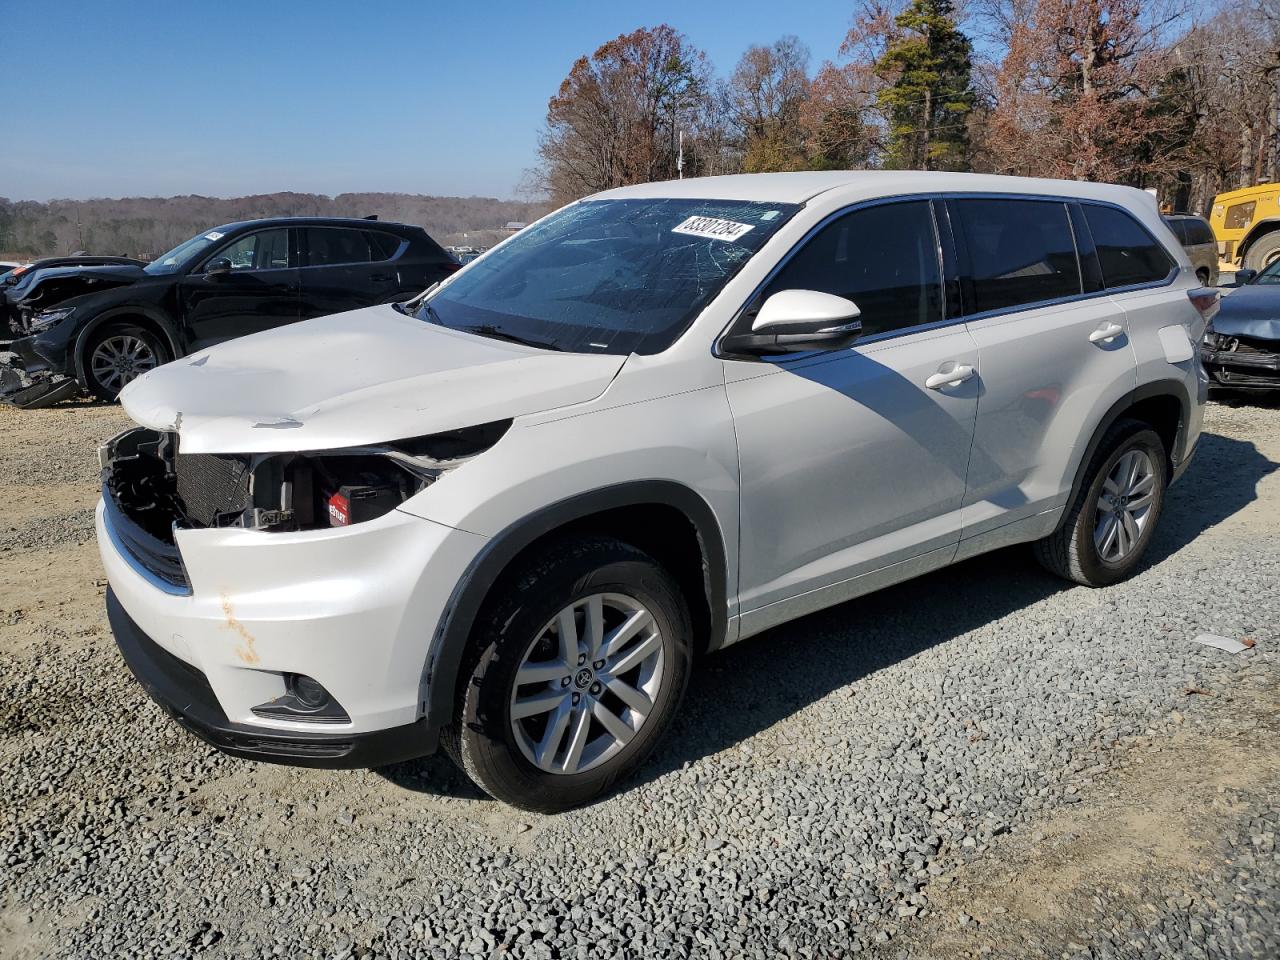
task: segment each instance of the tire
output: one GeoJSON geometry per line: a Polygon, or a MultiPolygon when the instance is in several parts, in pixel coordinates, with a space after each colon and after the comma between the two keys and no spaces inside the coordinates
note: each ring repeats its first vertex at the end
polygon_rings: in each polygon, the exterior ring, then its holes
{"type": "Polygon", "coordinates": [[[1244,257],[1244,266],[1249,269],[1260,271],[1273,261],[1280,257],[1280,230],[1274,230],[1255,240],[1248,248],[1244,257]]]}
{"type": "Polygon", "coordinates": [[[471,779],[490,796],[525,810],[553,814],[594,800],[636,769],[670,726],[686,688],[691,662],[691,622],[685,598],[673,577],[649,556],[618,540],[594,537],[556,543],[534,556],[502,580],[479,617],[460,669],[454,722],[442,737],[446,750],[471,779]],[[616,627],[627,622],[644,625],[608,655],[608,640],[621,636],[616,627]],[[594,661],[583,660],[593,633],[604,640],[594,661]],[[611,677],[606,663],[624,665],[644,653],[644,659],[611,677]],[[568,610],[573,612],[573,637],[560,630],[568,610]],[[586,626],[596,602],[599,597],[599,629],[586,626]],[[625,682],[628,703],[612,692],[625,682]],[[613,717],[608,728],[598,719],[603,709],[613,717]],[[513,716],[517,708],[528,715],[513,716]]]}
{"type": "Polygon", "coordinates": [[[1196,277],[1202,286],[1209,286],[1211,277],[1210,271],[1206,268],[1201,267],[1196,272],[1196,277]]]}
{"type": "Polygon", "coordinates": [[[1136,571],[1160,517],[1168,478],[1167,455],[1161,437],[1145,423],[1122,419],[1108,430],[1088,465],[1079,491],[1055,533],[1035,543],[1036,558],[1049,571],[1074,582],[1093,587],[1112,585],[1129,577],[1136,571]],[[1114,473],[1121,463],[1146,465],[1150,483],[1139,482],[1133,490],[1117,489],[1114,473]],[[1128,521],[1118,519],[1127,512],[1128,521]]]}
{"type": "Polygon", "coordinates": [[[115,323],[94,332],[85,350],[84,359],[85,387],[102,401],[113,402],[123,387],[138,376],[170,360],[169,351],[162,341],[150,330],[131,323],[115,323]]]}

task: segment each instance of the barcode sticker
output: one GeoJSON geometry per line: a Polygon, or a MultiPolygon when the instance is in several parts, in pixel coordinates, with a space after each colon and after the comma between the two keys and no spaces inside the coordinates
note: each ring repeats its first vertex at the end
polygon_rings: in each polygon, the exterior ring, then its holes
{"type": "Polygon", "coordinates": [[[753,229],[753,225],[745,224],[723,219],[701,216],[691,216],[674,228],[672,232],[726,241],[734,241],[753,229]]]}

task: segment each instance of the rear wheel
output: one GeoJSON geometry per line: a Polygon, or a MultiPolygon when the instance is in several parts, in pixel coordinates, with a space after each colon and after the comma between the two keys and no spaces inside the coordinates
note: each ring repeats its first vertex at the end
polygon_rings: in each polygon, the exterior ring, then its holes
{"type": "Polygon", "coordinates": [[[596,798],[639,766],[669,726],[685,691],[690,665],[690,617],[678,584],[657,562],[633,547],[612,539],[590,538],[559,544],[527,562],[506,583],[482,615],[463,664],[455,723],[443,741],[456,762],[487,793],[514,806],[541,812],[558,812],[596,798]]]}
{"type": "Polygon", "coordinates": [[[1203,287],[1209,285],[1211,275],[1209,269],[1201,267],[1196,272],[1197,278],[1203,287]]]}
{"type": "Polygon", "coordinates": [[[1249,247],[1244,256],[1244,266],[1249,269],[1260,271],[1275,261],[1280,258],[1280,229],[1266,234],[1254,241],[1249,247]]]}
{"type": "Polygon", "coordinates": [[[87,388],[99,398],[106,401],[114,401],[122,388],[131,381],[169,360],[168,351],[157,336],[149,330],[134,324],[113,324],[95,333],[88,346],[85,357],[85,375],[87,388]]]}
{"type": "Polygon", "coordinates": [[[1167,482],[1166,453],[1159,435],[1146,424],[1126,419],[1113,426],[1104,437],[1087,470],[1082,486],[1057,531],[1034,545],[1038,559],[1045,568],[1065,578],[1090,586],[1105,586],[1126,579],[1134,573],[1150,541],[1161,511],[1167,482]]]}

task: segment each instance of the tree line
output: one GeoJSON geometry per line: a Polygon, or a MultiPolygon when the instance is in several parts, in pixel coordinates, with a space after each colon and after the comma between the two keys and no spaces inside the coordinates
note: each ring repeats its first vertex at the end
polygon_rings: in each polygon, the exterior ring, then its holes
{"type": "Polygon", "coordinates": [[[1215,193],[1277,177],[1277,83],[1280,79],[1280,0],[1224,0],[1211,9],[1182,0],[973,0],[962,9],[950,0],[869,0],[855,11],[837,58],[812,68],[810,50],[794,35],[747,49],[727,76],[718,77],[704,52],[666,23],[620,36],[577,60],[549,104],[532,183],[556,204],[621,185],[684,176],[750,172],[868,168],[970,171],[1106,181],[1156,189],[1171,208],[1205,212],[1215,193]]]}
{"type": "Polygon", "coordinates": [[[82,249],[97,254],[152,258],[192,236],[222,224],[265,217],[288,216],[363,217],[376,214],[380,219],[422,225],[441,244],[491,245],[509,234],[503,228],[509,222],[529,222],[546,212],[546,204],[477,197],[457,198],[391,193],[347,193],[335,197],[301,193],[276,193],[227,199],[198,196],[78,200],[12,201],[0,197],[0,252],[25,256],[64,254],[82,249]]]}

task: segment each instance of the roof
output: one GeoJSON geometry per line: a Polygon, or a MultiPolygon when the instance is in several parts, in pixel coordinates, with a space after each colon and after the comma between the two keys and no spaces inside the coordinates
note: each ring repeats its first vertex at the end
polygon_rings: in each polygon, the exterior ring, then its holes
{"type": "Polygon", "coordinates": [[[372,220],[361,218],[298,216],[278,216],[252,219],[224,224],[212,229],[225,232],[253,226],[282,223],[286,225],[303,226],[307,225],[322,226],[358,226],[365,229],[382,227],[421,230],[419,226],[392,221],[372,220]]]}
{"type": "Polygon", "coordinates": [[[1236,200],[1246,199],[1280,191],[1280,182],[1269,181],[1262,183],[1217,194],[1214,198],[1214,203],[1229,203],[1236,200]]]}
{"type": "Polygon", "coordinates": [[[841,190],[850,194],[869,197],[922,192],[997,192],[1036,193],[1104,200],[1132,202],[1134,194],[1140,194],[1154,207],[1155,199],[1135,188],[1078,181],[944,172],[943,171],[845,171],[747,174],[666,181],[623,187],[596,194],[591,199],[647,198],[660,199],[707,199],[788,203],[803,203],[828,191],[841,190]]]}

